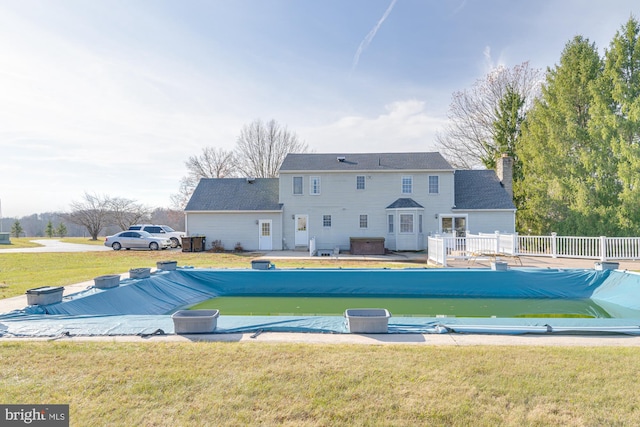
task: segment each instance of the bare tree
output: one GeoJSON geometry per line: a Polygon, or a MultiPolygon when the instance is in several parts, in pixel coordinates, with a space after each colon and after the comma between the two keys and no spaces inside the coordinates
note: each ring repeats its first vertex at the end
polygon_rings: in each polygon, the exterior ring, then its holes
{"type": "Polygon", "coordinates": [[[130,225],[141,221],[150,217],[150,213],[149,209],[137,203],[133,200],[117,197],[101,196],[94,194],[84,193],[83,200],[76,202],[72,202],[70,212],[60,215],[65,219],[71,223],[85,227],[90,235],[92,240],[96,240],[101,231],[106,227],[112,225],[118,225],[122,230],[126,230],[130,225]]]}
{"type": "Polygon", "coordinates": [[[110,222],[118,226],[123,230],[127,230],[129,226],[138,223],[148,220],[150,217],[150,209],[132,200],[123,198],[116,197],[108,200],[108,205],[110,209],[110,222]]]}
{"type": "Polygon", "coordinates": [[[196,156],[191,156],[185,163],[189,173],[181,179],[178,193],[171,196],[172,203],[177,208],[184,209],[201,178],[218,178],[231,177],[236,175],[236,164],[234,152],[214,147],[205,147],[200,155],[196,156]]]}
{"type": "Polygon", "coordinates": [[[191,156],[185,163],[188,169],[190,177],[198,178],[221,178],[234,176],[236,172],[236,167],[234,157],[234,153],[220,148],[208,147],[202,149],[201,156],[191,156]]]}
{"type": "Polygon", "coordinates": [[[498,130],[495,125],[501,120],[500,113],[500,104],[510,92],[515,92],[521,99],[520,114],[523,118],[533,104],[534,99],[538,97],[544,74],[540,69],[532,69],[527,61],[512,68],[501,66],[494,69],[482,79],[477,80],[470,89],[453,93],[448,115],[449,123],[443,133],[437,135],[436,141],[442,153],[454,167],[470,169],[484,165],[490,165],[500,153],[494,152],[498,144],[495,143],[498,130]]]}
{"type": "Polygon", "coordinates": [[[93,194],[85,193],[82,201],[74,202],[71,203],[71,211],[63,216],[70,222],[85,227],[90,235],[92,240],[96,240],[102,229],[109,224],[111,211],[110,200],[108,196],[100,196],[93,194]]]}
{"type": "Polygon", "coordinates": [[[236,154],[238,170],[245,176],[263,178],[276,177],[280,166],[285,157],[289,153],[300,153],[309,151],[306,143],[299,140],[296,134],[283,127],[273,119],[266,123],[257,120],[243,127],[236,143],[236,154]]]}

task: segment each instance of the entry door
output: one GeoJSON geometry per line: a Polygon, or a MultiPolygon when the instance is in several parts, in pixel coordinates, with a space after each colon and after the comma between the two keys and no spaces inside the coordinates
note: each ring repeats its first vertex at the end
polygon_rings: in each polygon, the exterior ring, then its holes
{"type": "Polygon", "coordinates": [[[308,215],[295,215],[295,246],[308,246],[309,242],[308,225],[307,227],[308,221],[308,215]]]}
{"type": "Polygon", "coordinates": [[[272,220],[259,220],[259,250],[272,250],[272,220]]]}

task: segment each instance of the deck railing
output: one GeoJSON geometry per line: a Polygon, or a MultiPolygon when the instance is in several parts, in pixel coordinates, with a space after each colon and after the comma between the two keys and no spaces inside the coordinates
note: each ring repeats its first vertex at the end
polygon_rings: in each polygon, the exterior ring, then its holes
{"type": "Polygon", "coordinates": [[[592,259],[603,261],[629,259],[640,259],[640,237],[609,237],[603,236],[595,237],[559,236],[554,232],[549,236],[521,236],[517,234],[509,234],[497,233],[481,233],[476,235],[468,233],[466,237],[444,237],[436,236],[428,238],[428,256],[430,260],[446,266],[446,259],[469,259],[484,255],[491,256],[501,255],[510,256],[539,256],[556,258],[561,257],[569,258],[592,259]]]}

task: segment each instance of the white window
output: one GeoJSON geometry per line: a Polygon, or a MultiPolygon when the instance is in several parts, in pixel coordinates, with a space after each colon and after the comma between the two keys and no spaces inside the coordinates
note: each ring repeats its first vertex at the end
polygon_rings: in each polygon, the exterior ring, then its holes
{"type": "Polygon", "coordinates": [[[331,215],[323,215],[323,227],[331,227],[332,223],[332,220],[331,215]]]}
{"type": "Polygon", "coordinates": [[[368,215],[364,214],[359,216],[359,227],[362,228],[368,228],[368,215]]]}
{"type": "Polygon", "coordinates": [[[356,176],[356,189],[359,190],[364,190],[365,188],[365,176],[356,176]]]}
{"type": "Polygon", "coordinates": [[[429,176],[429,194],[439,194],[439,177],[437,176],[429,176]]]}
{"type": "Polygon", "coordinates": [[[411,194],[412,192],[412,176],[403,176],[402,179],[402,193],[405,194],[411,194]]]}
{"type": "Polygon", "coordinates": [[[413,233],[414,226],[413,223],[414,218],[413,214],[400,214],[400,233],[413,233]]]}
{"type": "Polygon", "coordinates": [[[423,220],[423,216],[421,213],[419,216],[419,232],[420,234],[423,233],[423,224],[422,226],[423,220]]]}
{"type": "Polygon", "coordinates": [[[388,233],[394,233],[394,215],[388,215],[388,233]]]}
{"type": "Polygon", "coordinates": [[[297,177],[293,177],[293,194],[296,195],[302,195],[303,193],[303,177],[299,176],[297,177]]]}
{"type": "Polygon", "coordinates": [[[310,177],[310,194],[313,195],[319,195],[320,193],[320,177],[315,176],[317,177],[310,177]]]}

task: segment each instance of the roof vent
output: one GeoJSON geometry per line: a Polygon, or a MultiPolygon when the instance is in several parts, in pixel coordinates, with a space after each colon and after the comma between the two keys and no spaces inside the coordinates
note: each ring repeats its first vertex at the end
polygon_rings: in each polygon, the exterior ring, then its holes
{"type": "Polygon", "coordinates": [[[251,184],[255,182],[256,178],[254,177],[247,177],[246,179],[247,183],[251,184]]]}
{"type": "Polygon", "coordinates": [[[337,159],[338,162],[344,162],[346,159],[346,157],[344,156],[338,156],[337,159]]]}

